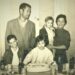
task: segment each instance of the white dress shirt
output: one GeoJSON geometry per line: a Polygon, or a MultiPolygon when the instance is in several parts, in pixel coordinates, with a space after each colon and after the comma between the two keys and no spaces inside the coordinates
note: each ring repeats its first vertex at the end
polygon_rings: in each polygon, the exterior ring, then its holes
{"type": "Polygon", "coordinates": [[[13,54],[12,65],[15,66],[16,64],[16,67],[19,63],[18,52],[19,48],[18,47],[15,51],[12,47],[11,49],[13,54]]]}

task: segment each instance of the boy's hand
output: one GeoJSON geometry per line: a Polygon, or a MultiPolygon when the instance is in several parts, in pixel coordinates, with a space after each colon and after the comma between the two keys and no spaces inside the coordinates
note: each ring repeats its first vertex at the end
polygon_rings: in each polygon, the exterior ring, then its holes
{"type": "Polygon", "coordinates": [[[5,68],[5,66],[3,65],[1,65],[1,70],[4,70],[5,68]]]}

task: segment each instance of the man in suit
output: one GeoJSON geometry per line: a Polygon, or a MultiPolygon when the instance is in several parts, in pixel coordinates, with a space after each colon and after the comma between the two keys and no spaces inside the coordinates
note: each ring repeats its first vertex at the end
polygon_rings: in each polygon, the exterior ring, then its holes
{"type": "Polygon", "coordinates": [[[16,36],[18,41],[18,45],[20,49],[21,47],[24,51],[25,49],[25,54],[23,55],[26,55],[29,50],[31,50],[32,47],[33,49],[35,35],[35,24],[31,21],[29,19],[31,12],[31,5],[30,5],[26,3],[22,3],[19,7],[19,17],[8,22],[7,25],[5,36],[5,49],[8,49],[7,39],[6,41],[7,36],[12,34],[16,36]]]}

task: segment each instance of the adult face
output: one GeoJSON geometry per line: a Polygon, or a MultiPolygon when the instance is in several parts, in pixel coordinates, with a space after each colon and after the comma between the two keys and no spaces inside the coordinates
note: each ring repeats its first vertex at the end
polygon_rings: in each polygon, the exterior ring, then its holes
{"type": "Polygon", "coordinates": [[[31,12],[31,8],[29,7],[24,8],[26,9],[20,9],[20,13],[23,18],[25,19],[29,19],[31,12]]]}
{"type": "Polygon", "coordinates": [[[65,25],[65,21],[64,18],[59,18],[57,21],[57,26],[59,29],[63,29],[65,25]]]}

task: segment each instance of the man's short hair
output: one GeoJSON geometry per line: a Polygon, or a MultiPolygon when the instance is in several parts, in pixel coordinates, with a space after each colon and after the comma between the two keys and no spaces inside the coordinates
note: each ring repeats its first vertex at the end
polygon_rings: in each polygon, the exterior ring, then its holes
{"type": "Polygon", "coordinates": [[[63,14],[59,14],[56,18],[56,24],[59,18],[64,18],[65,24],[67,24],[67,22],[66,15],[63,14]]]}
{"type": "Polygon", "coordinates": [[[31,5],[27,3],[22,3],[19,7],[19,9],[23,9],[23,10],[27,7],[31,8],[31,5]]]}
{"type": "Polygon", "coordinates": [[[13,37],[16,41],[17,39],[15,35],[8,35],[7,37],[7,41],[9,44],[9,42],[13,37]]]}
{"type": "Polygon", "coordinates": [[[45,19],[45,22],[49,21],[47,20],[52,20],[54,23],[54,21],[53,17],[49,16],[48,15],[45,19]]]}

